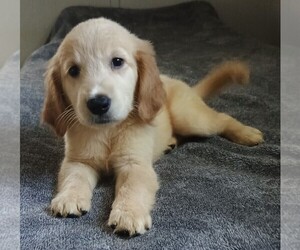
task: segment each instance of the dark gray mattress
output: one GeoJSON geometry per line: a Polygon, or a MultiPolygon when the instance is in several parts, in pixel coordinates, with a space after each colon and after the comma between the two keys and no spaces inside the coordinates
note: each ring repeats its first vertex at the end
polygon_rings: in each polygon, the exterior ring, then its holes
{"type": "Polygon", "coordinates": [[[211,6],[202,2],[192,2],[184,4],[152,10],[134,10],[85,7],[70,7],[62,12],[52,30],[47,43],[30,56],[21,70],[21,249],[268,249],[279,249],[280,243],[280,74],[279,48],[264,44],[252,38],[236,34],[222,23],[211,6]],[[109,180],[99,184],[94,193],[91,211],[84,217],[77,219],[61,219],[51,217],[48,210],[55,186],[58,169],[63,156],[63,141],[54,137],[50,130],[40,125],[40,111],[42,106],[44,89],[43,78],[47,60],[53,56],[61,40],[74,25],[89,18],[104,16],[117,21],[142,38],[152,41],[156,49],[158,64],[161,72],[186,81],[192,85],[205,75],[211,67],[227,59],[238,58],[247,61],[251,68],[251,84],[246,87],[230,88],[208,103],[216,109],[230,114],[245,123],[258,128],[264,132],[266,143],[252,148],[235,144],[219,137],[204,138],[191,138],[155,163],[155,169],[159,176],[161,187],[157,195],[157,201],[153,211],[153,228],[144,235],[127,240],[114,235],[106,225],[113,199],[113,181],[109,180]]]}

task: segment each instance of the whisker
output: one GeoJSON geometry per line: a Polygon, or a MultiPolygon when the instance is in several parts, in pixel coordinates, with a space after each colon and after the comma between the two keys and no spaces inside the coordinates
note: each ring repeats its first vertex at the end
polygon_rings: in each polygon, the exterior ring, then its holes
{"type": "Polygon", "coordinates": [[[57,118],[57,124],[63,123],[64,121],[69,129],[75,126],[75,125],[79,125],[79,122],[74,110],[71,104],[65,108],[65,109],[57,118]]]}
{"type": "Polygon", "coordinates": [[[58,124],[60,123],[62,119],[66,118],[66,116],[68,116],[70,112],[71,114],[73,110],[74,113],[74,111],[71,105],[69,105],[57,118],[57,122],[58,124]]]}
{"type": "Polygon", "coordinates": [[[66,110],[60,118],[60,120],[64,118],[66,118],[73,113],[72,110],[66,110]]]}
{"type": "Polygon", "coordinates": [[[65,121],[68,127],[76,118],[77,120],[75,113],[72,113],[72,115],[71,113],[65,121]]]}
{"type": "Polygon", "coordinates": [[[80,124],[78,120],[79,119],[75,119],[73,123],[69,128],[71,130],[75,125],[78,126],[80,124]]]}
{"type": "Polygon", "coordinates": [[[68,123],[71,124],[76,118],[75,114],[74,114],[70,116],[68,120],[68,123]]]}

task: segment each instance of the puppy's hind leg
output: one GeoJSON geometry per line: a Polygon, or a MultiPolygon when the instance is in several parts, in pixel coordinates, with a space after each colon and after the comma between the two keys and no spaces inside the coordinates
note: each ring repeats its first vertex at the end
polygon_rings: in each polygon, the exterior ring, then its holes
{"type": "Polygon", "coordinates": [[[193,135],[198,136],[205,136],[220,135],[236,143],[251,146],[259,144],[263,141],[263,135],[259,130],[245,125],[228,115],[223,113],[220,113],[207,106],[192,89],[182,83],[175,88],[177,90],[172,93],[173,96],[172,101],[169,105],[173,127],[175,133],[184,136],[189,136],[193,135]]]}
{"type": "Polygon", "coordinates": [[[177,138],[173,136],[173,137],[170,138],[167,148],[164,150],[164,153],[167,154],[171,152],[171,151],[177,147],[177,138]]]}

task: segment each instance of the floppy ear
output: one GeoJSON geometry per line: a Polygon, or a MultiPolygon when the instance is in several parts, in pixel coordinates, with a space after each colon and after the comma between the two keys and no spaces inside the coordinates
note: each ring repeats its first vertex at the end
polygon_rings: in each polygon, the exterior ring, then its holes
{"type": "Polygon", "coordinates": [[[143,45],[141,49],[137,51],[136,56],[137,65],[138,69],[138,78],[136,90],[136,100],[138,105],[137,112],[138,110],[138,115],[142,121],[147,122],[152,121],[155,116],[160,109],[163,105],[165,101],[165,92],[161,81],[159,75],[159,71],[157,67],[153,48],[149,42],[143,41],[143,45]]]}
{"type": "Polygon", "coordinates": [[[64,119],[60,117],[63,112],[67,107],[66,96],[65,98],[64,94],[61,81],[61,76],[59,68],[59,63],[56,56],[54,56],[49,63],[45,76],[45,82],[46,92],[43,109],[42,114],[42,122],[46,123],[52,127],[55,131],[58,136],[62,137],[66,133],[67,127],[66,123],[64,119]]]}

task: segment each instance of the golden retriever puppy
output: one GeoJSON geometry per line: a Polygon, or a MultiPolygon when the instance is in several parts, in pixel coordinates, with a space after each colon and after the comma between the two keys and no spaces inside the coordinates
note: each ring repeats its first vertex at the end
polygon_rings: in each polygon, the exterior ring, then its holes
{"type": "Polygon", "coordinates": [[[115,233],[126,233],[130,236],[143,233],[151,227],[151,212],[159,186],[156,174],[153,169],[153,163],[172,144],[176,143],[175,136],[209,136],[218,134],[240,144],[251,146],[263,142],[262,133],[257,129],[244,125],[226,114],[217,112],[206,105],[202,99],[212,95],[225,85],[234,82],[246,83],[250,75],[247,66],[238,62],[228,62],[215,69],[198,84],[192,88],[183,82],[159,74],[152,45],[147,41],[140,39],[118,24],[105,18],[89,20],[79,24],[65,37],[49,64],[46,74],[47,91],[42,116],[43,121],[53,127],[58,136],[65,137],[65,156],[59,172],[57,193],[51,204],[51,210],[55,216],[76,217],[83,215],[90,209],[93,189],[106,171],[113,173],[116,179],[115,198],[107,224],[114,228],[115,233]]]}

